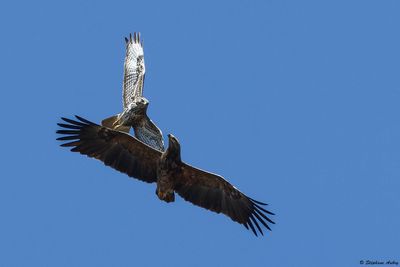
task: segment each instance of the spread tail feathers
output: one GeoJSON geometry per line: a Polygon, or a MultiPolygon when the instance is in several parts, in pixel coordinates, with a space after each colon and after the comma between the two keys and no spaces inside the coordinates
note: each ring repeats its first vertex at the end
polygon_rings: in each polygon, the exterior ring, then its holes
{"type": "Polygon", "coordinates": [[[101,121],[102,126],[108,127],[108,128],[124,132],[129,133],[130,127],[131,126],[126,126],[118,124],[118,115],[114,115],[101,121]]]}

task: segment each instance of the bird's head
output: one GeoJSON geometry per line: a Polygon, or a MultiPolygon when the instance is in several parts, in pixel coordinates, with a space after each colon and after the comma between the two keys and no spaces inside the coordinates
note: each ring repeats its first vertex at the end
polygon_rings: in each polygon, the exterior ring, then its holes
{"type": "Polygon", "coordinates": [[[176,147],[180,147],[180,144],[178,140],[174,135],[170,134],[168,134],[169,145],[171,146],[172,145],[176,147]]]}
{"type": "Polygon", "coordinates": [[[148,104],[149,106],[149,102],[145,97],[142,97],[138,98],[135,102],[136,106],[140,108],[147,108],[148,104]]]}
{"type": "Polygon", "coordinates": [[[174,155],[178,158],[180,159],[180,144],[176,137],[174,135],[170,134],[168,134],[169,145],[167,149],[170,155],[174,155]]]}
{"type": "Polygon", "coordinates": [[[132,111],[135,115],[144,114],[147,110],[148,104],[149,106],[149,102],[146,98],[142,97],[138,97],[140,98],[135,99],[135,101],[129,104],[128,108],[132,114],[132,111]]]}

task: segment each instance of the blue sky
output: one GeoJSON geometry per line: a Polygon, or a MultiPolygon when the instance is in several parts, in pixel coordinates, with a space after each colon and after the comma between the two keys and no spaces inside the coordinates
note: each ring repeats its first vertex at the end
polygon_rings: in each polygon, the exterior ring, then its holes
{"type": "Polygon", "coordinates": [[[3,115],[0,192],[0,266],[358,266],[360,260],[400,260],[399,250],[400,200],[400,75],[399,1],[362,1],[114,1],[109,3],[94,1],[45,2],[17,1],[0,4],[2,96],[1,111],[3,115]],[[149,115],[165,133],[173,133],[182,143],[182,157],[186,162],[222,175],[251,197],[269,203],[269,209],[276,213],[273,231],[260,238],[224,217],[193,206],[179,198],[172,205],[159,201],[154,193],[155,187],[129,178],[96,161],[60,148],[55,132],[59,117],[77,114],[98,122],[120,110],[125,36],[134,31],[141,31],[145,44],[146,76],[145,95],[150,100],[149,115]]]}

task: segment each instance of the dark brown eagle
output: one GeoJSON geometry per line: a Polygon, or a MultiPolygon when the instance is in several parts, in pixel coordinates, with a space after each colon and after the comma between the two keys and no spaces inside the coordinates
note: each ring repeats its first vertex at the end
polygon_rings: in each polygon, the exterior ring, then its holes
{"type": "Polygon", "coordinates": [[[257,232],[263,234],[262,225],[271,230],[268,223],[275,224],[267,215],[275,215],[262,207],[267,204],[257,201],[245,195],[219,175],[204,171],[184,163],[181,159],[180,142],[172,135],[168,135],[169,145],[166,151],[162,152],[147,145],[129,134],[96,124],[76,115],[77,120],[62,118],[65,123],[57,123],[62,129],[56,133],[64,135],[56,140],[67,141],[60,146],[67,147],[72,147],[71,151],[80,153],[99,160],[106,165],[130,176],[149,183],[157,183],[156,193],[159,199],[168,202],[173,202],[175,198],[174,192],[193,204],[218,213],[222,213],[251,230],[257,237],[257,232]]]}

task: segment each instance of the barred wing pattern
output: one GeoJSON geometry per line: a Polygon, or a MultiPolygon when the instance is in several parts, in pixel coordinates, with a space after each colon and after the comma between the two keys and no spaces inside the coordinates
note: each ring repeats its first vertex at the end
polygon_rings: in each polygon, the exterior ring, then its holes
{"type": "Polygon", "coordinates": [[[140,33],[135,32],[133,36],[130,33],[129,39],[125,37],[126,45],[126,53],[124,65],[123,97],[123,105],[126,109],[131,102],[137,97],[142,96],[143,92],[144,81],[145,75],[145,67],[143,46],[143,42],[140,38],[140,33]]]}
{"type": "Polygon", "coordinates": [[[164,147],[163,136],[161,130],[146,116],[143,120],[141,125],[134,127],[135,136],[141,141],[153,148],[154,148],[160,151],[164,151],[164,147]]]}

